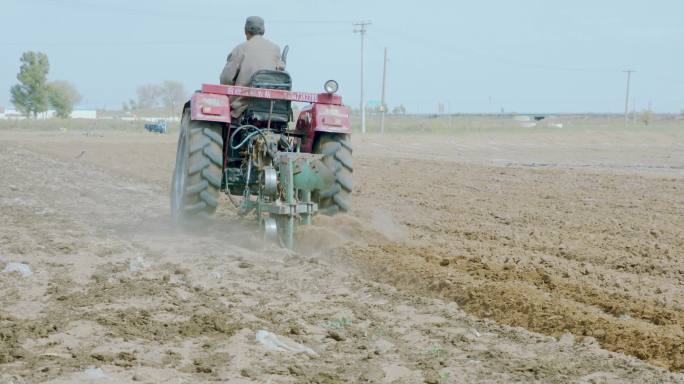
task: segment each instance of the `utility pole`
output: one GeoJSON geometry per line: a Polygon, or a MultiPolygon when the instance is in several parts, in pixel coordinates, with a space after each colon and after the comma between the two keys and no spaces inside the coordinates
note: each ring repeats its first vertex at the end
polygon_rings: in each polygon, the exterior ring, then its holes
{"type": "Polygon", "coordinates": [[[365,34],[367,30],[366,27],[372,23],[369,21],[362,21],[352,24],[355,26],[354,33],[359,33],[361,38],[361,69],[360,84],[361,84],[360,97],[361,126],[362,133],[366,134],[365,103],[365,98],[364,75],[364,46],[365,34]]]}
{"type": "Polygon", "coordinates": [[[624,127],[627,128],[628,122],[628,116],[629,96],[630,86],[631,74],[635,72],[634,70],[624,70],[623,73],[624,71],[627,75],[626,92],[625,104],[624,117],[624,127]]]}
{"type": "Polygon", "coordinates": [[[382,105],[381,120],[381,134],[384,134],[384,129],[386,109],[387,109],[386,102],[386,74],[387,70],[388,54],[387,56],[388,50],[386,46],[384,49],[383,79],[382,82],[381,107],[382,105]]]}

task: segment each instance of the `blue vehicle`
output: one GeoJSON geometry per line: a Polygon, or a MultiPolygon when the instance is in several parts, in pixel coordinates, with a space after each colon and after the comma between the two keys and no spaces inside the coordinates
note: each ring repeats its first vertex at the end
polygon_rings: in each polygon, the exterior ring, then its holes
{"type": "Polygon", "coordinates": [[[145,124],[144,127],[147,131],[152,132],[163,134],[167,133],[167,122],[164,120],[158,120],[157,122],[153,123],[145,124]]]}

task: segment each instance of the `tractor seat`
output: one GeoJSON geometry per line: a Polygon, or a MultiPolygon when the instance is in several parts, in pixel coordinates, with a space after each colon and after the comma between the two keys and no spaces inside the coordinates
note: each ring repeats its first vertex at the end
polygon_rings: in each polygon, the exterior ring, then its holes
{"type": "MultiPolygon", "coordinates": [[[[267,126],[270,114],[271,128],[277,128],[286,127],[291,120],[292,113],[291,108],[291,102],[287,100],[274,100],[254,98],[249,98],[247,106],[244,116],[248,123],[261,127],[267,126]]],[[[264,88],[282,90],[291,90],[292,84],[290,75],[286,72],[282,71],[266,70],[259,70],[251,77],[249,86],[255,88],[264,88]]]]}

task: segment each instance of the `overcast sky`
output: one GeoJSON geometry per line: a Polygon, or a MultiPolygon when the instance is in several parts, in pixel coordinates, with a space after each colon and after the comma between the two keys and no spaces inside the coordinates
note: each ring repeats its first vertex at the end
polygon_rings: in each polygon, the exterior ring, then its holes
{"type": "Polygon", "coordinates": [[[69,80],[84,94],[83,108],[120,108],[123,102],[135,97],[135,89],[142,84],[178,79],[190,89],[198,89],[202,83],[216,83],[228,52],[243,39],[244,18],[258,14],[266,20],[266,37],[280,45],[290,44],[288,65],[296,90],[319,91],[328,78],[338,79],[345,102],[357,106],[359,101],[360,43],[351,22],[370,19],[366,43],[366,87],[368,100],[380,99],[384,47],[389,47],[387,102],[392,107],[403,103],[411,112],[435,112],[440,101],[452,112],[494,112],[503,109],[522,113],[543,112],[620,112],[624,107],[625,69],[634,69],[632,94],[638,110],[646,107],[650,101],[657,112],[680,112],[684,107],[684,1],[651,0],[495,1],[381,1],[341,0],[264,1],[192,0],[0,0],[0,105],[10,107],[9,88],[15,83],[21,52],[34,49],[48,53],[51,65],[49,79],[69,80]]]}

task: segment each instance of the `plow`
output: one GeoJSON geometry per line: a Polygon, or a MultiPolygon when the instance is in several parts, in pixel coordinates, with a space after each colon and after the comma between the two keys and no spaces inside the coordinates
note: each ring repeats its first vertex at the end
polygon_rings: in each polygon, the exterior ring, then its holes
{"type": "Polygon", "coordinates": [[[185,106],[182,114],[175,168],[171,188],[171,214],[178,219],[214,214],[221,200],[220,193],[225,194],[240,216],[255,218],[266,241],[274,242],[290,250],[295,247],[295,233],[298,226],[311,224],[314,216],[319,213],[331,215],[350,210],[353,181],[352,149],[350,139],[349,111],[337,93],[338,85],[333,79],[326,82],[322,93],[295,92],[291,90],[291,80],[288,72],[263,70],[254,74],[249,86],[237,86],[204,84],[185,106]],[[231,117],[231,100],[245,100],[247,107],[239,118],[231,117]],[[292,102],[306,103],[294,120],[292,102]]]}

